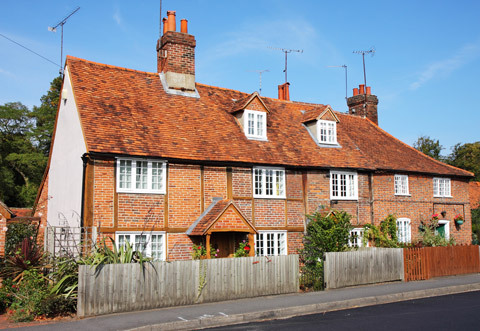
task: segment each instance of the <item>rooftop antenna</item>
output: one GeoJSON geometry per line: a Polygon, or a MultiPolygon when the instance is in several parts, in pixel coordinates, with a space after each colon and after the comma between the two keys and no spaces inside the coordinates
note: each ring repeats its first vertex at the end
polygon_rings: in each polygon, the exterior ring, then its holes
{"type": "Polygon", "coordinates": [[[370,50],[364,51],[353,51],[353,53],[358,54],[362,54],[363,63],[364,79],[365,88],[367,87],[366,78],[365,60],[365,54],[371,54],[372,58],[373,57],[376,50],[375,51],[375,47],[372,46],[370,50]]]}
{"type": "Polygon", "coordinates": [[[287,54],[290,53],[294,52],[303,53],[303,50],[288,49],[282,48],[271,47],[269,46],[268,48],[276,50],[279,50],[285,53],[285,67],[284,71],[285,75],[285,83],[287,83],[288,82],[287,77],[287,54]]]}
{"type": "Polygon", "coordinates": [[[269,72],[268,68],[263,70],[249,70],[249,72],[255,72],[259,74],[259,93],[261,96],[262,86],[262,74],[265,72],[269,72]]]}
{"type": "Polygon", "coordinates": [[[162,0],[160,0],[160,5],[159,14],[160,12],[159,19],[159,40],[162,36],[162,0]]]}
{"type": "Polygon", "coordinates": [[[57,24],[53,27],[48,27],[48,30],[54,32],[56,32],[57,27],[60,26],[61,26],[61,54],[60,65],[60,69],[59,73],[63,76],[63,65],[62,67],[63,59],[63,27],[67,20],[81,8],[79,7],[78,7],[67,16],[63,19],[57,24]]]}
{"type": "Polygon", "coordinates": [[[328,67],[335,68],[333,67],[344,68],[345,70],[345,85],[346,95],[345,99],[348,99],[348,94],[347,77],[347,67],[346,65],[342,65],[340,66],[326,66],[328,67]]]}

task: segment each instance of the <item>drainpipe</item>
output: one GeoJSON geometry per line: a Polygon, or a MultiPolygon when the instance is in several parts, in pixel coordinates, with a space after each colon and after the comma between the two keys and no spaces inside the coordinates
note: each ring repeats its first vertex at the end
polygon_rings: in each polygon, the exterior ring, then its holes
{"type": "Polygon", "coordinates": [[[83,170],[82,179],[81,206],[80,222],[80,226],[83,230],[84,224],[84,214],[85,194],[85,187],[86,169],[89,156],[88,153],[84,153],[81,158],[83,162],[83,170]]]}
{"type": "Polygon", "coordinates": [[[369,173],[369,180],[370,198],[370,205],[371,221],[372,226],[374,223],[374,197],[373,178],[373,172],[369,173]]]}

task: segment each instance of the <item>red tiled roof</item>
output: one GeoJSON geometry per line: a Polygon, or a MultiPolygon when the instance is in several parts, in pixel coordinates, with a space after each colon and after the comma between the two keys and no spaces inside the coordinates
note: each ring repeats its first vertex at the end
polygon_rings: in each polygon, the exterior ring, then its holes
{"type": "Polygon", "coordinates": [[[32,209],[30,208],[13,208],[13,207],[9,209],[17,216],[15,217],[30,217],[32,213],[32,209]]]}
{"type": "Polygon", "coordinates": [[[212,227],[216,227],[217,229],[233,231],[245,230],[245,232],[257,232],[254,228],[231,200],[215,200],[199,218],[189,229],[187,232],[188,235],[205,235],[212,227]],[[232,221],[232,215],[227,215],[229,219],[225,223],[227,224],[217,224],[221,222],[223,215],[228,211],[229,207],[234,208],[236,212],[232,212],[235,222],[232,221]]]}
{"type": "Polygon", "coordinates": [[[480,182],[470,182],[469,185],[470,209],[475,209],[478,208],[480,205],[480,182]]]}
{"type": "Polygon", "coordinates": [[[195,98],[169,94],[164,91],[158,74],[138,71],[105,65],[67,56],[67,64],[73,87],[73,91],[86,141],[88,152],[109,153],[201,161],[238,162],[250,164],[262,164],[307,167],[398,170],[449,175],[472,176],[469,172],[449,166],[428,157],[389,135],[367,119],[336,112],[340,122],[337,129],[339,147],[319,147],[303,125],[304,113],[315,111],[325,105],[285,101],[276,99],[261,97],[269,112],[267,119],[267,141],[248,140],[237,120],[230,112],[238,100],[247,101],[251,94],[196,83],[200,98],[195,98]]]}

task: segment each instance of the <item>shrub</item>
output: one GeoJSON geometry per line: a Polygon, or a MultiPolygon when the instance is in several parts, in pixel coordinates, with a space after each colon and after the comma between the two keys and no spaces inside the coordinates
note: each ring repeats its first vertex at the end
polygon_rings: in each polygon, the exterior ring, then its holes
{"type": "Polygon", "coordinates": [[[367,242],[372,241],[375,247],[380,247],[393,248],[402,246],[398,242],[396,221],[396,217],[393,215],[388,215],[380,224],[378,227],[372,224],[367,224],[364,226],[365,230],[363,240],[364,246],[366,246],[367,242]]]}
{"type": "Polygon", "coordinates": [[[7,227],[5,246],[5,257],[15,254],[19,246],[25,238],[29,238],[33,241],[36,242],[38,231],[38,227],[33,224],[29,223],[10,223],[7,227]]]}
{"type": "Polygon", "coordinates": [[[318,212],[312,215],[306,215],[309,222],[307,226],[307,232],[304,238],[304,248],[301,252],[301,261],[303,265],[302,270],[302,283],[305,288],[312,288],[316,290],[324,288],[323,273],[323,263],[326,252],[336,252],[348,250],[350,231],[353,228],[350,222],[351,216],[347,213],[343,211],[329,211],[327,214],[318,212]]]}
{"type": "Polygon", "coordinates": [[[251,247],[250,247],[249,243],[245,240],[242,240],[244,241],[240,242],[238,247],[234,254],[234,257],[248,257],[250,252],[251,247]]]}

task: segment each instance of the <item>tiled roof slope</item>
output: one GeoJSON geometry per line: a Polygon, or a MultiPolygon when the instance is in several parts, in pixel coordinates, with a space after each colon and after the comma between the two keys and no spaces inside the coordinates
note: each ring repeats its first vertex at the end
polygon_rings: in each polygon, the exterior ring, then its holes
{"type": "Polygon", "coordinates": [[[470,205],[471,209],[475,209],[479,207],[480,205],[480,182],[470,182],[469,185],[469,189],[470,205]]]}
{"type": "Polygon", "coordinates": [[[290,166],[365,169],[395,169],[407,171],[466,176],[472,176],[467,172],[441,163],[429,158],[384,132],[368,120],[346,114],[336,113],[340,121],[337,130],[339,147],[318,147],[302,123],[304,112],[316,109],[324,105],[293,102],[261,97],[269,111],[267,122],[267,141],[250,140],[246,138],[238,121],[230,112],[235,101],[247,98],[250,94],[196,83],[200,98],[195,98],[169,94],[164,91],[157,73],[143,72],[100,64],[72,57],[67,57],[67,64],[72,82],[75,98],[89,152],[125,154],[135,156],[151,156],[169,159],[201,160],[290,166]]]}

